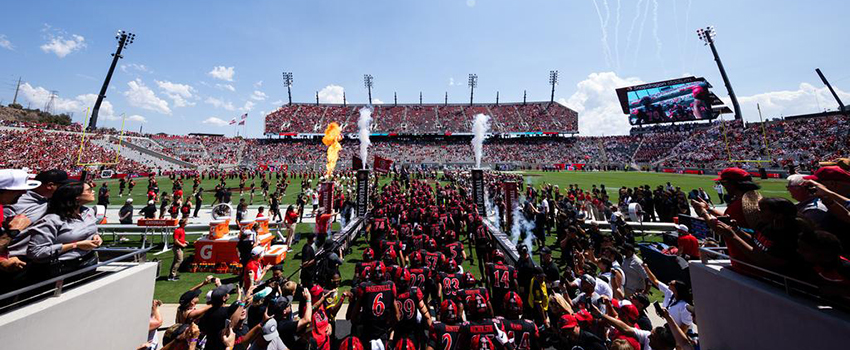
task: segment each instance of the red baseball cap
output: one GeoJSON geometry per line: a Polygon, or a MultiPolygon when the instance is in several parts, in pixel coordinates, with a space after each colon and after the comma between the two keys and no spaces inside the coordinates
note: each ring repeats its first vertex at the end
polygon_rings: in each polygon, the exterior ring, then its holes
{"type": "Polygon", "coordinates": [[[559,325],[560,329],[571,329],[577,326],[579,324],[578,323],[576,319],[573,315],[569,314],[562,315],[559,321],[559,325]]]}
{"type": "Polygon", "coordinates": [[[749,173],[744,169],[738,168],[732,167],[734,168],[727,168],[720,172],[719,176],[712,181],[720,181],[724,180],[733,181],[751,181],[751,177],[749,173]]]}
{"type": "Polygon", "coordinates": [[[591,322],[593,321],[593,317],[590,313],[590,312],[585,309],[582,309],[575,313],[575,319],[580,322],[591,322]]]}
{"type": "Polygon", "coordinates": [[[806,176],[803,178],[807,180],[824,181],[831,181],[850,182],[850,173],[838,166],[826,166],[818,169],[813,175],[806,176]]]}
{"type": "Polygon", "coordinates": [[[622,305],[619,310],[623,314],[629,319],[627,320],[636,321],[639,316],[639,312],[635,305],[629,304],[625,305],[622,305]]]}

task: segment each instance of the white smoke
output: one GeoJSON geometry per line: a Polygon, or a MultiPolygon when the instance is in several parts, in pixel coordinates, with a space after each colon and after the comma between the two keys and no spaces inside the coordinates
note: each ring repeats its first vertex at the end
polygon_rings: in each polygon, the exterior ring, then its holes
{"type": "Polygon", "coordinates": [[[606,63],[608,67],[612,67],[612,62],[610,50],[610,47],[608,43],[608,33],[607,28],[608,22],[610,18],[610,11],[609,6],[607,0],[603,0],[603,5],[605,9],[606,15],[604,20],[598,4],[596,0],[592,0],[597,13],[600,25],[602,36],[601,40],[602,42],[603,53],[605,57],[606,63]]]}
{"type": "Polygon", "coordinates": [[[656,44],[656,55],[658,59],[662,62],[662,66],[664,66],[663,62],[664,62],[663,58],[661,54],[662,48],[662,42],[658,34],[658,9],[659,5],[657,0],[653,0],[653,34],[656,44]]]}
{"type": "Polygon", "coordinates": [[[488,219],[492,222],[494,226],[500,229],[501,227],[501,221],[500,223],[501,218],[498,214],[498,209],[495,204],[492,198],[488,194],[487,188],[485,190],[485,197],[486,199],[485,204],[485,208],[487,215],[488,219]]]}
{"type": "Polygon", "coordinates": [[[639,55],[642,39],[647,17],[648,19],[649,15],[650,0],[646,0],[645,3],[646,3],[644,12],[643,17],[641,21],[640,28],[638,34],[638,39],[637,44],[635,48],[635,62],[637,62],[639,55]]]}
{"type": "Polygon", "coordinates": [[[620,53],[619,45],[620,47],[619,40],[619,29],[621,21],[621,0],[617,0],[616,14],[615,29],[615,37],[614,50],[615,55],[616,69],[620,70],[620,58],[619,51],[620,53]]]}
{"type": "MultiPolygon", "coordinates": [[[[511,229],[511,242],[518,248],[519,239],[525,234],[525,237],[522,244],[526,245],[529,249],[529,251],[532,251],[532,242],[533,232],[535,225],[533,221],[527,221],[521,209],[521,205],[516,205],[513,209],[513,223],[511,229]]],[[[518,202],[523,202],[524,197],[520,197],[518,202]]]]}
{"type": "Polygon", "coordinates": [[[626,47],[624,53],[627,58],[631,47],[633,32],[638,20],[640,17],[640,12],[641,6],[644,0],[638,0],[636,7],[635,14],[633,18],[627,34],[626,43],[626,47]]]}
{"type": "Polygon", "coordinates": [[[360,143],[360,157],[362,161],[363,169],[366,169],[368,151],[368,147],[371,145],[370,138],[370,129],[372,121],[371,112],[370,108],[362,108],[360,111],[360,116],[358,120],[359,135],[360,143]]]}
{"type": "Polygon", "coordinates": [[[490,126],[489,122],[491,117],[483,114],[476,114],[473,124],[473,130],[474,136],[472,140],[472,145],[474,149],[475,154],[476,168],[480,168],[483,150],[483,143],[486,137],[486,134],[490,126]]]}

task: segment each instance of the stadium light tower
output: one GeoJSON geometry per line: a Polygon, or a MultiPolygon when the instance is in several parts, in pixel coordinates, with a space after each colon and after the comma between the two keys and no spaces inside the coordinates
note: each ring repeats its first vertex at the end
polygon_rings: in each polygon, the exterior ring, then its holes
{"type": "Polygon", "coordinates": [[[370,106],[372,103],[372,99],[371,90],[373,86],[373,76],[369,74],[365,74],[364,77],[364,86],[367,88],[368,92],[368,100],[370,106]]]}
{"type": "Polygon", "coordinates": [[[697,30],[698,37],[702,40],[710,47],[725,85],[730,96],[735,113],[735,120],[741,120],[742,118],[741,110],[737,99],[715,46],[715,42],[716,32],[713,26],[709,26],[705,28],[701,28],[697,30]]]}
{"type": "Polygon", "coordinates": [[[292,104],[291,85],[292,87],[293,79],[293,73],[291,72],[284,72],[282,73],[284,85],[287,87],[289,104],[290,105],[292,104]]]}
{"type": "Polygon", "coordinates": [[[469,74],[468,84],[470,88],[470,105],[472,105],[473,104],[474,90],[477,86],[478,79],[477,74],[469,74]]]}
{"type": "Polygon", "coordinates": [[[554,102],[554,98],[555,86],[558,82],[558,71],[556,70],[552,70],[554,71],[550,71],[549,80],[549,82],[551,86],[551,94],[550,103],[554,102]]]}
{"type": "Polygon", "coordinates": [[[96,127],[100,108],[103,100],[106,96],[107,89],[110,82],[119,58],[123,57],[121,54],[124,48],[128,45],[134,43],[135,34],[120,30],[119,30],[115,37],[118,41],[116,52],[112,54],[113,58],[112,62],[102,86],[102,87],[94,105],[87,129],[92,132],[96,127]]]}

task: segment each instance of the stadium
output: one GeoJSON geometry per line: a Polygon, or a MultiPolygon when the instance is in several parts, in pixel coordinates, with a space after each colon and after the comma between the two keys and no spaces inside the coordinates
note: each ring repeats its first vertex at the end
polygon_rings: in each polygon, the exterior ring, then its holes
{"type": "MultiPolygon", "coordinates": [[[[716,49],[713,27],[698,29],[698,39],[711,49],[723,87],[689,74],[653,82],[625,80],[601,89],[612,107],[603,110],[628,126],[621,134],[605,135],[579,127],[598,115],[584,103],[575,108],[555,97],[560,71],[549,71],[550,96],[513,102],[487,101],[476,94],[478,74],[469,74],[468,103],[450,99],[404,103],[373,100],[373,75],[364,75],[365,102],[334,101],[316,91],[315,102],[293,102],[293,73],[313,85],[321,84],[320,72],[282,72],[288,101],[277,100],[260,122],[246,125],[252,103],[211,133],[205,122],[151,122],[137,132],[126,126],[133,119],[112,113],[112,73],[135,72],[124,95],[132,104],[133,92],[151,71],[119,65],[136,35],[119,30],[116,49],[100,94],[71,101],[51,92],[42,107],[33,108],[35,88],[18,80],[11,103],[0,106],[0,194],[3,222],[0,242],[0,333],[7,348],[424,350],[659,349],[827,348],[841,343],[850,329],[850,235],[850,117],[836,91],[818,68],[817,72],[838,108],[762,116],[746,119],[716,49]],[[95,329],[94,339],[78,336],[95,329]]],[[[155,79],[174,109],[204,103],[197,86],[167,91],[173,84],[155,79]]],[[[208,73],[226,91],[234,89],[223,65],[208,73]]],[[[249,101],[266,101],[259,80],[249,101]]]]}

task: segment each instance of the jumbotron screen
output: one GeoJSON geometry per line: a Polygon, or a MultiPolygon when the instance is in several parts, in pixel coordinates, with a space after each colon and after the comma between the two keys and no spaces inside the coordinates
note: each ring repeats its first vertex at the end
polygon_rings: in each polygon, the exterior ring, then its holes
{"type": "Polygon", "coordinates": [[[712,86],[703,78],[688,77],[616,89],[624,113],[629,115],[629,121],[631,125],[641,125],[681,121],[710,120],[715,118],[719,115],[712,110],[712,101],[716,100],[709,90],[712,86]]]}

